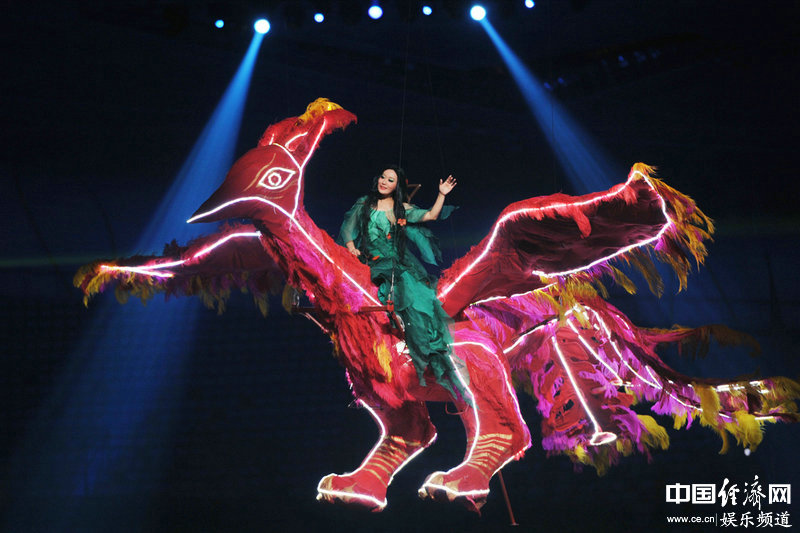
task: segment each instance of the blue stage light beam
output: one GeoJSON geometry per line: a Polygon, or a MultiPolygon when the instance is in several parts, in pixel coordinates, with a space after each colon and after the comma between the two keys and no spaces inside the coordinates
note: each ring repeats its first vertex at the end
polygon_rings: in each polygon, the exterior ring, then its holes
{"type": "Polygon", "coordinates": [[[254,30],[258,33],[263,35],[269,32],[271,28],[271,25],[267,19],[262,18],[257,20],[254,24],[254,30]]]}
{"type": "Polygon", "coordinates": [[[372,5],[368,10],[368,16],[374,20],[377,20],[381,18],[383,14],[383,10],[382,9],[379,5],[375,4],[376,5],[372,5]]]}
{"type": "Polygon", "coordinates": [[[224,27],[224,20],[220,19],[217,19],[215,22],[215,27],[220,29],[224,27]]]}
{"type": "Polygon", "coordinates": [[[427,5],[425,5],[422,7],[422,11],[423,15],[428,16],[430,16],[431,15],[433,11],[431,6],[427,5]]]}
{"type": "Polygon", "coordinates": [[[575,193],[581,194],[603,190],[627,177],[627,170],[621,165],[614,163],[558,102],[551,95],[547,93],[541,80],[537,79],[505,42],[493,27],[487,17],[479,21],[507,66],[522,94],[528,106],[548,140],[575,193]]]}
{"type": "Polygon", "coordinates": [[[315,14],[314,17],[315,22],[320,23],[324,22],[325,18],[324,14],[320,12],[319,12],[315,14]]]}
{"type": "Polygon", "coordinates": [[[236,72],[165,197],[151,218],[151,222],[141,236],[136,251],[159,251],[163,244],[174,239],[182,243],[200,234],[208,232],[208,226],[201,224],[188,225],[184,222],[214,191],[222,181],[233,160],[246,99],[253,70],[264,34],[254,33],[247,51],[236,72]]]}
{"type": "MultiPolygon", "coordinates": [[[[628,168],[612,160],[555,99],[503,40],[486,17],[480,22],[506,64],[521,92],[526,103],[546,137],[566,178],[574,194],[584,194],[604,190],[627,178],[628,168]]],[[[671,311],[663,300],[652,298],[645,298],[640,296],[635,303],[648,302],[647,307],[642,309],[640,316],[646,316],[653,324],[666,323],[673,319],[671,311]]],[[[673,276],[664,269],[659,269],[666,281],[673,276]]]]}
{"type": "MultiPolygon", "coordinates": [[[[122,307],[106,295],[95,304],[94,319],[87,327],[78,349],[72,353],[49,398],[45,401],[13,457],[10,468],[11,492],[17,498],[5,524],[8,530],[24,531],[31,520],[51,531],[65,531],[87,519],[80,506],[54,506],[46,508],[25,506],[27,497],[51,497],[145,495],[156,493],[161,483],[162,464],[173,452],[170,436],[183,392],[181,378],[188,354],[193,347],[196,316],[202,304],[190,299],[165,302],[158,296],[145,307],[134,301],[122,307]]],[[[207,225],[186,225],[185,220],[219,185],[233,161],[236,141],[262,34],[256,33],[237,71],[139,242],[136,250],[157,251],[173,237],[181,243],[209,229],[207,225]]],[[[114,523],[100,524],[101,517],[90,517],[97,530],[113,529],[114,523]]],[[[145,505],[140,516],[126,515],[126,522],[147,519],[145,505]]]]}
{"type": "Polygon", "coordinates": [[[470,10],[470,15],[473,20],[480,21],[484,20],[486,16],[486,10],[483,6],[479,5],[474,5],[470,10]]]}

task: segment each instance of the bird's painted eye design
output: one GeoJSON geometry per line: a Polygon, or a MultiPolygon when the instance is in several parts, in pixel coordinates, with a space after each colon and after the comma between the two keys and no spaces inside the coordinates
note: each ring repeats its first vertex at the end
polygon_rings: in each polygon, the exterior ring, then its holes
{"type": "Polygon", "coordinates": [[[276,190],[284,187],[298,171],[280,167],[274,167],[266,166],[259,172],[260,178],[258,181],[258,185],[271,190],[276,190]]]}

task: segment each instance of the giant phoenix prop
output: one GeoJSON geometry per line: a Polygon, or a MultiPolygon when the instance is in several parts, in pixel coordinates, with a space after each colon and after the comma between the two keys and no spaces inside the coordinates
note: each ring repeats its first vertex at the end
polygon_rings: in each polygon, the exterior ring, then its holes
{"type": "MultiPolygon", "coordinates": [[[[420,497],[457,501],[476,511],[485,503],[491,478],[507,463],[521,457],[532,441],[514,392],[520,388],[535,397],[542,418],[543,447],[551,454],[565,453],[575,462],[592,465],[601,473],[622,456],[668,446],[667,432],[650,416],[634,413],[633,404],[650,401],[654,413],[673,416],[676,428],[698,422],[721,434],[725,450],[729,433],[741,444],[753,448],[760,444],[764,422],[798,420],[794,401],[800,394],[800,384],[783,377],[731,382],[683,376],[666,365],[654,351],[659,344],[708,341],[709,336],[736,335],[723,327],[656,329],[639,328],[604,299],[603,277],[633,291],[632,283],[615,265],[626,264],[641,270],[655,293],[662,287],[652,257],[671,265],[684,287],[692,263],[703,263],[713,225],[692,200],[653,177],[651,167],[636,163],[625,182],[603,192],[576,197],[561,194],[524,200],[510,205],[500,214],[489,235],[442,274],[437,295],[454,322],[453,347],[464,396],[456,401],[468,437],[463,461],[449,470],[431,473],[419,490],[420,497]]],[[[257,146],[236,161],[220,188],[198,209],[188,222],[247,219],[252,225],[236,224],[182,246],[168,245],[162,256],[95,262],[81,269],[74,280],[86,298],[115,285],[118,296],[201,295],[209,305],[222,308],[231,288],[247,288],[264,307],[267,296],[285,283],[305,293],[313,304],[315,320],[330,337],[356,399],[379,425],[380,438],[360,465],[350,473],[323,476],[318,486],[318,498],[382,509],[387,505],[386,491],[395,474],[437,438],[425,404],[429,401],[453,401],[453,396],[433,379],[421,386],[390,310],[379,301],[367,268],[313,223],[303,206],[306,166],[324,136],[355,121],[357,117],[328,100],[318,99],[303,114],[269,126],[257,146]]]]}

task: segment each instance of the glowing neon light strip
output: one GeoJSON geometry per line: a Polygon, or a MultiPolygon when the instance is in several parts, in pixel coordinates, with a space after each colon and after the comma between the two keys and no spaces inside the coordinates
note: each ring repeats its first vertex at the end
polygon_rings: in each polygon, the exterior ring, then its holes
{"type": "MultiPolygon", "coordinates": [[[[594,315],[596,319],[601,325],[605,331],[610,343],[619,357],[622,363],[641,380],[652,387],[665,392],[671,398],[683,406],[698,412],[702,412],[702,408],[696,406],[688,403],[677,397],[670,391],[663,388],[660,384],[651,382],[646,379],[633,369],[627,362],[620,352],[614,341],[612,340],[610,331],[605,323],[596,311],[589,309],[594,315]]],[[[647,365],[643,366],[651,375],[655,379],[659,379],[653,373],[652,369],[647,365]]],[[[719,417],[729,420],[733,420],[734,418],[723,413],[718,413],[719,417]]],[[[689,388],[693,388],[691,384],[688,384],[689,388]]],[[[674,382],[668,381],[672,384],[674,382]]]]}
{"type": "MultiPolygon", "coordinates": [[[[719,392],[728,392],[732,390],[736,391],[745,389],[745,386],[734,383],[732,384],[725,384],[714,387],[715,390],[719,392]]],[[[750,381],[749,384],[753,386],[757,386],[763,384],[763,381],[750,381]]],[[[760,393],[764,394],[772,392],[768,389],[763,388],[759,390],[760,393]]]]}
{"type": "Polygon", "coordinates": [[[169,278],[174,277],[174,273],[166,273],[156,272],[159,270],[179,266],[187,262],[198,258],[209,253],[214,249],[232,239],[242,237],[259,237],[261,234],[257,232],[246,232],[234,233],[224,237],[202,249],[195,253],[191,258],[187,259],[137,267],[132,267],[105,265],[100,265],[102,270],[122,271],[163,278],[169,278]]]}
{"type": "MultiPolygon", "coordinates": [[[[314,142],[308,152],[307,157],[303,160],[302,164],[299,164],[290,151],[282,145],[277,143],[271,143],[271,145],[277,146],[284,150],[286,153],[292,160],[299,170],[298,185],[295,197],[295,203],[290,218],[293,222],[297,222],[294,217],[299,207],[300,201],[300,192],[302,188],[302,182],[304,175],[304,169],[313,154],[318,146],[322,136],[323,136],[326,128],[326,122],[324,119],[322,125],[314,142]]],[[[286,142],[287,146],[296,139],[299,135],[286,142]]],[[[301,135],[307,135],[307,132],[301,135]]]]}
{"type": "MultiPolygon", "coordinates": [[[[473,404],[472,410],[475,418],[475,431],[476,437],[474,440],[467,457],[463,462],[446,472],[449,473],[456,468],[464,464],[470,460],[477,444],[477,437],[480,433],[480,421],[476,404],[475,395],[468,386],[457,366],[453,360],[452,355],[448,355],[449,358],[459,380],[463,388],[468,392],[473,404]]],[[[452,346],[456,346],[455,342],[452,346]]]]}
{"type": "Polygon", "coordinates": [[[259,181],[257,185],[273,191],[279,190],[285,187],[290,182],[296,171],[281,167],[270,167],[269,172],[264,174],[259,181]],[[281,175],[279,171],[284,171],[286,176],[285,181],[281,183],[281,175]],[[273,178],[277,173],[278,181],[273,183],[273,178]],[[264,182],[266,178],[267,182],[264,182]]]}
{"type": "MultiPolygon", "coordinates": [[[[440,301],[449,293],[451,289],[485,257],[494,243],[501,227],[507,220],[522,213],[535,212],[557,209],[561,207],[589,205],[619,195],[633,181],[635,176],[639,175],[653,191],[656,191],[649,179],[639,171],[633,171],[623,185],[616,190],[584,202],[554,204],[546,207],[525,208],[514,211],[503,216],[495,225],[490,238],[481,254],[469,265],[462,271],[452,283],[443,289],[439,296],[440,301]]],[[[661,209],[667,221],[656,237],[629,246],[604,258],[595,261],[589,265],[561,273],[547,273],[540,271],[534,271],[531,273],[548,277],[566,275],[583,270],[610,259],[635,247],[647,244],[660,237],[672,222],[666,211],[666,203],[661,196],[656,193],[661,203],[661,209]]]]}
{"type": "Polygon", "coordinates": [[[295,197],[295,206],[292,212],[292,216],[293,220],[300,203],[300,192],[302,188],[302,180],[304,176],[304,169],[310,159],[311,156],[315,151],[326,129],[326,121],[323,119],[323,123],[315,140],[308,152],[307,156],[299,168],[300,175],[298,181],[299,181],[297,191],[295,197]]]}
{"type": "Polygon", "coordinates": [[[609,434],[609,432],[605,432],[602,428],[587,404],[581,389],[578,385],[566,360],[555,338],[551,337],[551,341],[560,360],[574,389],[576,394],[584,409],[591,421],[595,429],[595,432],[590,442],[594,441],[595,436],[609,434]]]}
{"type": "Polygon", "coordinates": [[[609,337],[609,343],[617,354],[621,362],[635,375],[642,381],[648,385],[661,391],[663,388],[659,383],[650,381],[646,378],[640,374],[632,367],[621,353],[616,343],[613,339],[609,337]]]}
{"type": "MultiPolygon", "coordinates": [[[[302,186],[303,172],[303,168],[310,157],[316,149],[316,143],[309,151],[309,155],[301,166],[294,156],[287,148],[280,144],[274,142],[273,146],[277,146],[282,149],[293,162],[298,169],[299,172],[298,177],[298,184],[295,199],[294,207],[292,211],[290,219],[294,222],[294,217],[299,205],[299,197],[302,186]]],[[[316,142],[318,143],[320,137],[318,137],[316,142]]]]}
{"type": "MultiPolygon", "coordinates": [[[[663,234],[667,231],[673,222],[667,217],[668,222],[663,226],[655,236],[625,247],[610,255],[583,266],[573,269],[565,271],[552,273],[547,273],[543,271],[532,271],[531,274],[550,277],[555,276],[565,276],[589,269],[599,264],[607,261],[621,254],[626,253],[632,249],[649,244],[661,238],[663,234]]],[[[665,208],[662,207],[662,211],[666,213],[665,208]]],[[[661,199],[663,205],[664,201],[661,199]]]]}
{"type": "Polygon", "coordinates": [[[105,271],[118,271],[134,273],[157,277],[162,278],[170,278],[175,275],[171,273],[167,273],[153,272],[149,270],[143,268],[137,267],[125,267],[105,265],[101,265],[100,268],[105,271]]]}
{"type": "MultiPolygon", "coordinates": [[[[685,402],[670,391],[663,388],[660,384],[649,381],[642,376],[630,366],[620,352],[612,338],[608,327],[596,311],[592,309],[588,309],[592,313],[603,328],[609,341],[623,364],[645,383],[659,390],[665,391],[667,395],[678,403],[697,412],[702,412],[702,408],[696,406],[685,402]]],[[[718,392],[725,392],[729,391],[731,386],[736,390],[744,387],[733,384],[727,384],[714,387],[718,392]]],[[[660,379],[648,365],[643,365],[645,369],[654,381],[660,379]]],[[[607,365],[607,363],[593,350],[587,346],[592,354],[602,364],[607,365]]],[[[734,417],[718,412],[718,416],[729,421],[733,421],[734,417]]],[[[774,419],[774,416],[766,416],[754,417],[758,420],[767,419],[774,419]]],[[[756,386],[763,384],[763,381],[751,381],[750,384],[756,386]]],[[[580,311],[577,306],[567,312],[567,314],[580,311]]],[[[767,389],[760,389],[760,393],[765,394],[771,392],[767,389]]],[[[626,328],[630,330],[624,320],[622,321],[626,328]]],[[[668,380],[670,384],[675,384],[670,380],[668,380]]],[[[691,388],[693,388],[691,384],[687,384],[691,388]]],[[[579,337],[583,341],[579,333],[579,337]]]]}
{"type": "MultiPolygon", "coordinates": [[[[659,390],[663,390],[673,399],[677,402],[686,407],[698,411],[702,411],[702,409],[683,401],[672,393],[671,391],[665,390],[662,386],[657,383],[651,382],[642,376],[630,366],[620,352],[612,338],[611,332],[608,327],[596,311],[588,309],[594,314],[595,318],[601,325],[610,343],[614,349],[622,363],[641,380],[651,386],[659,390]]],[[[624,385],[625,383],[617,373],[610,367],[608,362],[603,360],[595,351],[590,348],[578,333],[579,338],[597,360],[599,362],[611,370],[624,385]]],[[[567,315],[582,311],[577,306],[567,311],[567,315]]],[[[730,416],[720,413],[719,416],[731,420],[730,416]]],[[[547,326],[558,319],[554,319],[541,327],[547,326]]],[[[645,364],[646,369],[651,372],[653,371],[645,364]]],[[[574,327],[568,322],[570,326],[575,331],[574,327]]]]}
{"type": "MultiPolygon", "coordinates": [[[[464,497],[485,495],[489,493],[491,489],[480,489],[469,491],[459,491],[441,484],[431,483],[426,481],[419,490],[419,493],[424,496],[425,494],[425,487],[433,488],[447,492],[457,497],[464,497]]],[[[488,479],[490,479],[499,471],[509,463],[517,458],[519,454],[519,452],[508,459],[497,468],[488,479]]]]}
{"type": "MultiPolygon", "coordinates": [[[[483,343],[472,341],[461,341],[453,344],[453,346],[466,345],[475,345],[482,348],[498,361],[498,366],[502,371],[507,392],[514,402],[515,410],[519,420],[525,425],[524,419],[522,416],[516,394],[511,383],[510,377],[506,371],[505,366],[494,351],[483,343]]],[[[524,449],[527,449],[532,443],[529,438],[524,449]]]]}
{"type": "Polygon", "coordinates": [[[584,346],[595,358],[599,362],[616,377],[616,382],[612,383],[616,386],[620,386],[624,384],[624,380],[619,375],[614,368],[597,353],[582,336],[575,326],[572,321],[568,321],[567,323],[571,329],[575,332],[579,340],[584,346]]]}
{"type": "MultiPolygon", "coordinates": [[[[330,474],[323,477],[317,487],[318,495],[318,499],[324,494],[345,499],[356,499],[368,501],[377,505],[379,509],[385,508],[388,503],[386,497],[381,501],[373,496],[356,492],[336,491],[321,488],[321,484],[328,476],[335,476],[335,474],[330,474]]],[[[381,434],[376,444],[369,453],[358,468],[352,472],[345,474],[347,476],[355,474],[367,466],[383,443],[387,436],[386,428],[382,420],[372,408],[360,399],[356,402],[366,409],[377,423],[380,428],[381,434]]],[[[435,433],[433,437],[425,444],[404,460],[394,471],[390,477],[387,486],[391,484],[396,474],[435,441],[438,435],[435,433]]]]}
{"type": "MultiPolygon", "coordinates": [[[[632,372],[643,381],[649,385],[659,390],[664,390],[662,386],[657,383],[650,382],[633,369],[626,361],[622,355],[611,337],[611,333],[608,327],[596,311],[589,309],[603,328],[610,343],[616,352],[621,362],[632,372]]],[[[624,385],[624,381],[596,351],[591,348],[576,330],[572,323],[568,321],[568,325],[577,333],[579,338],[586,347],[598,361],[611,371],[620,381],[624,385]]],[[[693,405],[686,403],[677,397],[670,391],[665,391],[672,399],[688,408],[700,411],[702,410],[693,405]]],[[[573,313],[584,312],[576,306],[565,313],[568,315],[573,313]]],[[[652,371],[646,364],[645,367],[651,373],[651,377],[658,379],[652,376],[652,371]]],[[[544,325],[549,325],[558,319],[554,319],[544,325]]],[[[730,418],[726,415],[720,414],[721,417],[730,418]]]]}
{"type": "Polygon", "coordinates": [[[539,288],[524,292],[520,293],[516,293],[509,296],[496,296],[490,297],[473,302],[468,306],[470,307],[493,301],[513,299],[517,297],[524,296],[531,294],[535,292],[544,290],[556,285],[558,284],[554,282],[539,288]]]}
{"type": "Polygon", "coordinates": [[[201,218],[217,212],[232,204],[244,201],[258,201],[268,204],[282,213],[294,224],[298,227],[311,244],[334,266],[359,290],[375,305],[382,305],[379,301],[372,296],[367,290],[360,285],[341,267],[337,264],[317,242],[313,240],[307,231],[299,222],[295,217],[299,204],[299,197],[302,186],[303,172],[304,168],[318,145],[321,138],[325,130],[325,123],[324,120],[322,126],[312,146],[309,150],[308,155],[301,165],[297,161],[289,150],[280,144],[270,142],[270,146],[277,146],[284,150],[289,158],[292,160],[299,170],[297,191],[295,197],[295,204],[292,213],[289,213],[279,205],[269,200],[258,196],[240,197],[224,203],[206,212],[202,213],[190,218],[186,223],[191,223],[201,218]]]}
{"type": "Polygon", "coordinates": [[[352,278],[347,271],[337,264],[317,242],[313,240],[304,227],[297,221],[293,215],[289,213],[279,205],[262,197],[254,196],[249,197],[241,197],[228,201],[213,209],[190,218],[187,222],[190,223],[201,218],[217,212],[235,203],[247,201],[258,201],[269,205],[282,213],[289,219],[294,222],[303,234],[314,247],[334,266],[341,271],[344,276],[372,302],[376,305],[383,305],[352,278]]]}
{"type": "Polygon", "coordinates": [[[551,321],[541,325],[529,331],[522,335],[509,347],[504,349],[502,353],[507,353],[511,351],[517,347],[527,336],[534,333],[540,329],[549,325],[553,322],[551,321]]]}
{"type": "MultiPolygon", "coordinates": [[[[520,421],[525,425],[514,390],[510,383],[510,379],[499,359],[492,349],[482,343],[474,341],[455,342],[452,346],[468,345],[475,345],[482,348],[498,360],[499,365],[503,372],[505,385],[509,394],[514,401],[516,413],[520,421]]],[[[424,496],[426,487],[445,491],[457,497],[468,497],[489,494],[489,488],[485,489],[469,491],[458,491],[440,484],[430,483],[427,479],[419,490],[420,495],[424,496]]],[[[480,435],[480,422],[477,405],[472,405],[476,423],[474,436],[472,445],[466,458],[460,464],[441,474],[446,475],[471,461],[478,443],[480,435]]],[[[491,474],[490,479],[507,464],[519,456],[519,454],[531,446],[532,442],[529,435],[524,447],[503,463],[491,474]]],[[[467,386],[457,366],[452,364],[463,387],[469,392],[470,396],[475,404],[475,396],[467,386]]],[[[434,472],[429,478],[436,474],[434,472]]]]}
{"type": "Polygon", "coordinates": [[[253,237],[257,238],[261,236],[261,232],[255,231],[257,232],[249,232],[235,233],[225,237],[203,249],[197,252],[192,258],[195,259],[200,257],[209,253],[217,247],[234,238],[243,237],[253,237]]]}
{"type": "MultiPolygon", "coordinates": [[[[308,132],[303,132],[290,139],[285,143],[286,147],[289,147],[292,143],[298,139],[307,135],[308,135],[308,132]]],[[[272,142],[269,144],[273,144],[272,142]]]]}

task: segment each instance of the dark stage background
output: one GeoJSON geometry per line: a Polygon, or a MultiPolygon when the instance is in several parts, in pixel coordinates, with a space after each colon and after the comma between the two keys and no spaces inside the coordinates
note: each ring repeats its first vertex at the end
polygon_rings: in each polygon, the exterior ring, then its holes
{"type": "MultiPolygon", "coordinates": [[[[77,267],[94,258],[157,252],[134,248],[246,52],[255,14],[268,14],[273,24],[255,65],[236,151],[237,156],[253,146],[267,124],[302,112],[315,97],[329,97],[360,117],[357,125],[326,138],[307,169],[306,207],[319,226],[335,234],[342,215],[385,163],[401,159],[412,180],[425,184],[414,201],[432,203],[437,179],[453,172],[460,184],[448,200],[462,208],[436,227],[448,264],[486,234],[498,212],[511,201],[555,192],[584,193],[570,184],[500,57],[479,25],[446,9],[458,2],[433,2],[434,16],[404,20],[406,2],[390,2],[379,22],[345,21],[348,2],[335,2],[324,25],[291,23],[292,4],[311,12],[312,2],[37,2],[7,7],[2,60],[2,184],[1,326],[0,526],[9,531],[496,531],[510,529],[497,479],[481,518],[459,508],[417,500],[416,490],[429,472],[456,464],[464,453],[462,426],[439,405],[430,406],[440,436],[436,444],[399,474],[389,490],[389,508],[377,515],[317,503],[313,497],[320,476],[354,469],[378,434],[368,414],[348,407],[352,398],[327,338],[303,318],[287,316],[276,300],[264,319],[246,295],[234,295],[221,317],[197,301],[118,305],[106,294],[85,308],[70,281],[77,267]],[[157,346],[165,353],[138,363],[98,349],[101,336],[120,346],[157,346]],[[158,333],[141,320],[150,313],[184,312],[193,319],[158,333]],[[213,29],[214,9],[230,13],[224,32],[213,29]]],[[[487,2],[494,27],[621,170],[616,183],[636,160],[659,166],[661,178],[696,199],[719,227],[707,264],[680,295],[671,277],[664,297],[615,295],[612,301],[640,325],[723,323],[757,336],[765,352],[759,360],[738,349],[717,349],[705,360],[665,359],[683,373],[727,378],[754,372],[798,376],[800,285],[796,282],[799,236],[797,157],[797,2],[652,2],[581,0],[542,0],[530,11],[505,2],[487,2]]],[[[601,479],[591,470],[576,473],[566,457],[546,458],[537,439],[539,419],[531,398],[519,396],[535,442],[525,459],[503,470],[522,531],[693,531],[689,526],[666,527],[670,514],[711,514],[698,506],[665,504],[665,485],[733,482],[800,483],[799,427],[770,426],[758,451],[746,458],[740,447],[718,456],[719,438],[702,427],[670,432],[671,447],[648,460],[631,456],[601,479]]],[[[792,504],[790,523],[800,521],[792,504]]]]}

